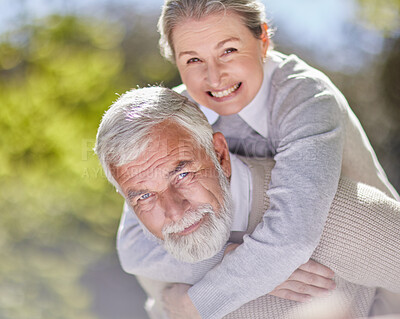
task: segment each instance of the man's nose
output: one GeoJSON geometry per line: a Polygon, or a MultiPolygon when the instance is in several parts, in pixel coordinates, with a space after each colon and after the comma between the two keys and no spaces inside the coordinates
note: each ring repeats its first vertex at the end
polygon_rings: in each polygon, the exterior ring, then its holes
{"type": "Polygon", "coordinates": [[[209,61],[207,65],[207,79],[211,87],[218,89],[221,84],[222,77],[224,72],[224,66],[218,61],[209,61]]]}
{"type": "Polygon", "coordinates": [[[160,199],[161,204],[164,210],[166,218],[172,220],[170,221],[176,222],[180,220],[184,214],[188,209],[190,204],[188,200],[183,196],[179,192],[179,191],[172,187],[170,187],[165,191],[164,191],[160,199]]]}

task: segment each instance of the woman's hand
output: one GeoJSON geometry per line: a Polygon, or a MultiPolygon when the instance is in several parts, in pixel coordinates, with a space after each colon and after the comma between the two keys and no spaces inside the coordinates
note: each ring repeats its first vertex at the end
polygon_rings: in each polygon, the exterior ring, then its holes
{"type": "MultiPolygon", "coordinates": [[[[301,266],[296,270],[292,274],[289,278],[268,294],[285,299],[301,302],[305,302],[310,300],[314,297],[322,297],[328,295],[330,291],[336,288],[336,283],[332,280],[334,273],[331,269],[310,259],[309,261],[301,266]]],[[[231,252],[239,246],[238,244],[229,244],[225,250],[224,256],[231,252]]]]}
{"type": "Polygon", "coordinates": [[[310,259],[309,261],[301,266],[296,270],[292,274],[287,280],[278,286],[271,292],[269,294],[277,297],[300,302],[305,302],[310,300],[314,297],[320,297],[328,295],[331,290],[335,289],[336,285],[332,279],[335,273],[327,267],[320,264],[310,259]]]}

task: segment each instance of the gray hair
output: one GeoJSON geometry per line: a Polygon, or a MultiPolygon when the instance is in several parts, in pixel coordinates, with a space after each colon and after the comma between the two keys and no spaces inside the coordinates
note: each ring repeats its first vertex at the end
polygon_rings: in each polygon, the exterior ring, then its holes
{"type": "Polygon", "coordinates": [[[262,24],[266,22],[265,12],[265,8],[263,4],[260,0],[165,0],[160,17],[158,21],[158,31],[160,34],[159,44],[161,53],[164,57],[173,63],[175,62],[175,54],[173,46],[172,33],[176,25],[189,18],[198,20],[209,15],[224,12],[231,11],[242,17],[244,23],[255,37],[259,39],[262,33],[262,24]]]}
{"type": "Polygon", "coordinates": [[[205,116],[197,106],[185,97],[170,89],[159,87],[148,87],[128,91],[109,107],[102,119],[97,133],[96,144],[94,150],[98,157],[108,180],[120,191],[121,190],[111,173],[111,167],[116,167],[124,165],[136,159],[146,148],[152,140],[151,131],[155,126],[167,120],[173,121],[188,130],[197,146],[203,148],[215,164],[219,164],[215,154],[213,143],[213,131],[205,116]]]}

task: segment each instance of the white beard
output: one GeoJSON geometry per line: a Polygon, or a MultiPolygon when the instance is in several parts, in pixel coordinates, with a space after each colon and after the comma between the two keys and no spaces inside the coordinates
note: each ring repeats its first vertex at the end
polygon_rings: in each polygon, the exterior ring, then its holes
{"type": "Polygon", "coordinates": [[[175,223],[171,224],[165,226],[162,231],[164,238],[163,245],[166,250],[179,261],[193,263],[201,261],[210,258],[219,252],[229,239],[232,222],[232,203],[229,188],[229,183],[224,175],[221,180],[220,176],[220,183],[222,188],[223,202],[219,212],[215,212],[210,204],[202,205],[195,210],[187,211],[182,219],[175,223]],[[178,235],[179,232],[201,220],[204,218],[200,227],[191,233],[184,235],[178,235]]]}

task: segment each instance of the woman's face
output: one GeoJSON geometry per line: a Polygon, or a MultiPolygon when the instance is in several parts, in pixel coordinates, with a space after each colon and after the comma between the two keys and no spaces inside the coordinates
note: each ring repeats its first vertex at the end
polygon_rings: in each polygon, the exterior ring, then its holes
{"type": "Polygon", "coordinates": [[[263,58],[267,50],[268,44],[267,40],[256,39],[251,32],[244,24],[240,16],[235,13],[229,12],[227,14],[221,13],[205,17],[200,20],[189,19],[184,21],[174,28],[172,35],[177,66],[182,80],[191,96],[196,102],[209,108],[222,115],[228,115],[237,113],[243,109],[256,95],[261,86],[263,78],[263,58]]]}

